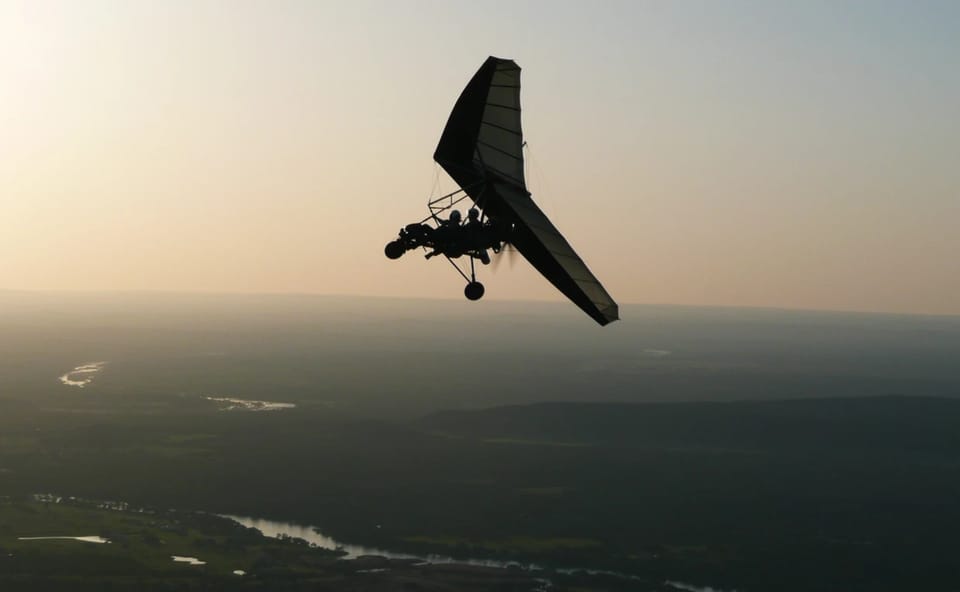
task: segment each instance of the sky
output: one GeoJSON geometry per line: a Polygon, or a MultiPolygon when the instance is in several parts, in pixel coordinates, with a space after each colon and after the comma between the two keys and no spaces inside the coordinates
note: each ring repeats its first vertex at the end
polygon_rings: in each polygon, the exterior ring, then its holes
{"type": "MultiPolygon", "coordinates": [[[[949,1],[665,2],[462,1],[88,1],[0,0],[0,290],[135,290],[347,294],[460,299],[463,282],[443,260],[425,261],[416,252],[389,262],[382,249],[404,224],[424,218],[429,196],[456,188],[431,159],[451,107],[465,84],[488,55],[514,59],[523,69],[522,101],[528,178],[532,195],[618,302],[631,302],[960,314],[960,3],[949,1]]],[[[563,298],[524,261],[481,272],[488,299],[559,300],[563,298]]]]}

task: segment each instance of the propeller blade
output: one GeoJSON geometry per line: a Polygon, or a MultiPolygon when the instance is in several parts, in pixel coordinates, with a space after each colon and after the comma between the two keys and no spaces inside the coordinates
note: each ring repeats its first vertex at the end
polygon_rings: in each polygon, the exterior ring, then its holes
{"type": "Polygon", "coordinates": [[[515,265],[517,251],[510,243],[504,243],[499,252],[493,254],[491,267],[494,272],[498,271],[501,267],[502,262],[505,258],[508,262],[508,266],[512,270],[515,265]]]}
{"type": "Polygon", "coordinates": [[[504,252],[502,248],[497,252],[492,253],[492,257],[491,265],[492,271],[496,273],[499,269],[503,258],[504,252]]]}

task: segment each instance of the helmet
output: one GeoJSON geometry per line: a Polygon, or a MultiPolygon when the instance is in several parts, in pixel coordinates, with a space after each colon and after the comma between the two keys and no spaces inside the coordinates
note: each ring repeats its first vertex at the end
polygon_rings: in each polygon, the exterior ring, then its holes
{"type": "Polygon", "coordinates": [[[461,215],[459,211],[457,210],[452,210],[449,216],[449,220],[454,223],[459,223],[461,220],[461,215]]]}

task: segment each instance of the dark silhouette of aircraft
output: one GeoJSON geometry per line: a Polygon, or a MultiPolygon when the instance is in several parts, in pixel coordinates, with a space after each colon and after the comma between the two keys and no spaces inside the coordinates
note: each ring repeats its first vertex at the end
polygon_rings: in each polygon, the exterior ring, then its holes
{"type": "Polygon", "coordinates": [[[395,260],[410,250],[422,247],[427,250],[426,258],[445,256],[467,283],[464,292],[468,300],[478,300],[484,295],[484,287],[476,278],[475,260],[487,265],[490,261],[489,251],[500,253],[510,244],[552,284],[602,326],[618,319],[618,306],[566,240],[534,202],[525,184],[520,101],[520,68],[511,60],[489,57],[469,82],[453,108],[434,154],[434,159],[456,182],[461,189],[429,202],[430,215],[420,222],[409,224],[400,230],[398,238],[385,245],[385,255],[395,260]],[[455,205],[467,198],[474,202],[465,223],[455,205]],[[469,276],[454,260],[462,257],[469,258],[469,276]]]}

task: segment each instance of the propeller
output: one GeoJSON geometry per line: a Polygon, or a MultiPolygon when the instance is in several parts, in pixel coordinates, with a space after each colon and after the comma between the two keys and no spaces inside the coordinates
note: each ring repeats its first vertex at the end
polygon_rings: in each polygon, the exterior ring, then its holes
{"type": "Polygon", "coordinates": [[[492,268],[494,272],[498,271],[503,259],[507,259],[509,267],[511,270],[515,267],[517,250],[513,245],[504,242],[499,252],[493,254],[492,263],[492,268]]]}

